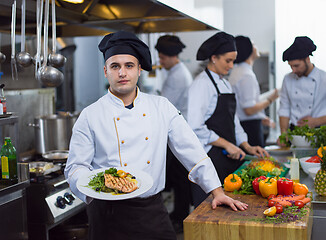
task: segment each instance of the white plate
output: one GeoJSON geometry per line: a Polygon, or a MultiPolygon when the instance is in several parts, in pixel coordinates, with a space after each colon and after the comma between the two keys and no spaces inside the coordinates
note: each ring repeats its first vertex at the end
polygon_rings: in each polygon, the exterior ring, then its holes
{"type": "Polygon", "coordinates": [[[271,146],[267,146],[266,145],[265,150],[268,152],[272,155],[281,155],[290,154],[292,153],[292,149],[291,151],[290,147],[281,147],[277,145],[269,145],[271,146]]]}
{"type": "MultiPolygon", "coordinates": [[[[126,172],[128,172],[134,176],[135,176],[138,183],[138,189],[130,193],[114,195],[112,193],[98,192],[87,186],[89,182],[97,173],[102,172],[103,172],[111,167],[107,167],[105,168],[97,169],[93,171],[92,171],[85,175],[77,181],[77,187],[79,191],[88,196],[94,198],[104,200],[122,200],[127,199],[134,198],[146,192],[151,188],[153,184],[153,180],[151,176],[148,174],[140,170],[131,170],[124,168],[120,168],[126,172]]],[[[120,170],[118,167],[117,170],[120,170]]]]}

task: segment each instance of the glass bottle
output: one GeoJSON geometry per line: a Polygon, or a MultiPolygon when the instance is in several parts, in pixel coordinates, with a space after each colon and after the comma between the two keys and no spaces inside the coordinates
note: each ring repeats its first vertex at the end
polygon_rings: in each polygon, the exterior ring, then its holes
{"type": "Polygon", "coordinates": [[[297,182],[298,184],[300,176],[299,175],[299,163],[298,158],[294,158],[296,157],[292,158],[291,157],[290,164],[290,175],[291,179],[293,182],[297,182]]]}
{"type": "Polygon", "coordinates": [[[0,99],[3,106],[3,114],[6,114],[7,112],[6,104],[6,100],[4,92],[4,88],[5,86],[6,85],[2,84],[0,86],[0,99]]]}
{"type": "Polygon", "coordinates": [[[10,137],[5,137],[5,141],[4,144],[1,149],[1,163],[2,179],[7,180],[11,180],[9,181],[16,182],[17,180],[17,165],[16,150],[14,146],[12,145],[10,137]]]}

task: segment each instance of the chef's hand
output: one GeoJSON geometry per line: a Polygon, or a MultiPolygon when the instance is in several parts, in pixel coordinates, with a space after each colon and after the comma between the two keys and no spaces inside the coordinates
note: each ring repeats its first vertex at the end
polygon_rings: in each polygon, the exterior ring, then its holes
{"type": "Polygon", "coordinates": [[[211,192],[213,196],[212,205],[212,209],[216,209],[217,206],[224,204],[229,206],[235,211],[242,210],[242,211],[247,209],[248,208],[248,204],[243,203],[237,200],[235,200],[225,194],[222,188],[223,187],[220,187],[215,189],[211,192]]]}
{"type": "Polygon", "coordinates": [[[319,124],[316,118],[314,118],[310,116],[305,116],[307,117],[301,118],[299,121],[298,119],[297,126],[301,127],[307,125],[311,128],[313,128],[317,126],[319,126],[319,124]]]}
{"type": "Polygon", "coordinates": [[[281,142],[280,137],[277,139],[277,145],[281,147],[287,147],[288,146],[287,143],[289,141],[287,136],[286,139],[286,143],[281,142]]]}
{"type": "Polygon", "coordinates": [[[249,154],[254,155],[261,158],[268,157],[270,156],[268,152],[264,149],[259,146],[252,146],[248,144],[250,143],[246,142],[243,142],[241,145],[249,154]]]}
{"type": "Polygon", "coordinates": [[[275,122],[271,119],[268,117],[264,117],[266,118],[262,119],[262,122],[263,126],[267,126],[271,128],[275,128],[276,126],[275,122]]]}
{"type": "Polygon", "coordinates": [[[232,159],[234,159],[239,160],[237,159],[243,160],[246,154],[245,153],[242,149],[238,147],[231,143],[229,143],[225,148],[225,149],[229,154],[226,156],[232,159]]]}

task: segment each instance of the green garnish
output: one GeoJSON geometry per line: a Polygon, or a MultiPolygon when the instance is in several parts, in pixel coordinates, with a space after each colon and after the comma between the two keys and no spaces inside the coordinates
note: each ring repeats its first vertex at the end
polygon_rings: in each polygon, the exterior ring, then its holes
{"type": "Polygon", "coordinates": [[[283,212],[279,214],[277,214],[271,217],[267,216],[265,218],[259,219],[257,220],[264,223],[272,223],[276,224],[293,222],[295,221],[302,220],[303,217],[307,214],[308,210],[303,208],[302,209],[298,209],[297,205],[292,207],[285,207],[283,208],[283,212]]]}

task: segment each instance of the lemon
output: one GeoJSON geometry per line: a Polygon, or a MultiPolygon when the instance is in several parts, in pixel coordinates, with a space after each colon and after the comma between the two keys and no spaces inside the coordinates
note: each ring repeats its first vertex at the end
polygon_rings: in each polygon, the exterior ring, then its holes
{"type": "Polygon", "coordinates": [[[127,173],[126,172],[122,170],[118,170],[117,173],[121,178],[123,178],[127,176],[127,173]]]}
{"type": "Polygon", "coordinates": [[[263,212],[265,214],[263,215],[270,216],[274,216],[276,213],[276,207],[274,206],[272,207],[271,207],[267,209],[263,212]]]}

